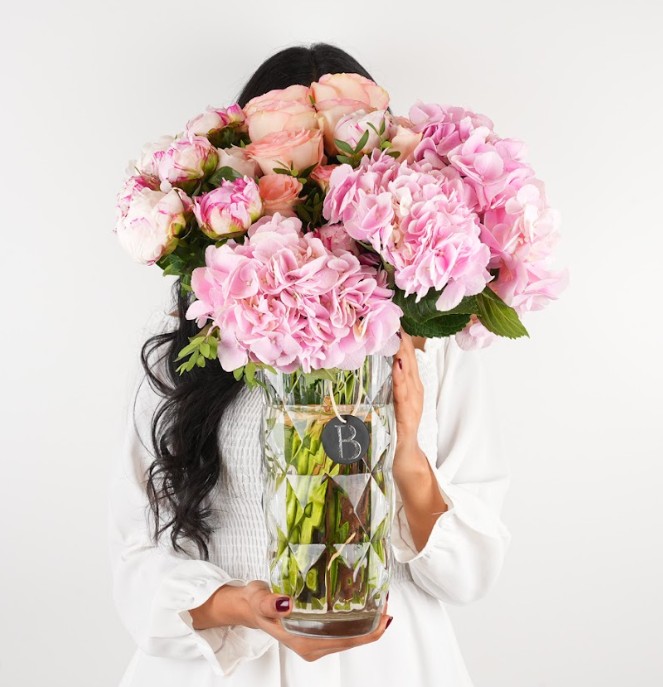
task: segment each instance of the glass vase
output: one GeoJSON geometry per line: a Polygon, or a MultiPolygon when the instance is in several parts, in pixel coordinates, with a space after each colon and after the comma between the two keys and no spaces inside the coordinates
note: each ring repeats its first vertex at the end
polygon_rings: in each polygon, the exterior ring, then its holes
{"type": "Polygon", "coordinates": [[[324,370],[305,373],[299,370],[289,374],[262,370],[258,373],[263,390],[262,442],[264,487],[263,505],[268,533],[268,562],[271,591],[292,597],[294,604],[290,615],[282,620],[283,626],[293,633],[323,637],[348,637],[368,634],[377,627],[389,583],[391,522],[394,505],[392,470],[395,443],[391,357],[370,355],[357,370],[324,370]]]}

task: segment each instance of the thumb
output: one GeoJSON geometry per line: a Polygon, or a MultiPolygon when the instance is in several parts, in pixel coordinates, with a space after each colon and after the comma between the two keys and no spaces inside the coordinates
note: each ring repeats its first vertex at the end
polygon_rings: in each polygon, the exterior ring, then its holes
{"type": "Polygon", "coordinates": [[[288,616],[292,609],[292,599],[288,596],[270,593],[265,593],[260,600],[258,606],[259,612],[265,617],[274,619],[288,616]]]}

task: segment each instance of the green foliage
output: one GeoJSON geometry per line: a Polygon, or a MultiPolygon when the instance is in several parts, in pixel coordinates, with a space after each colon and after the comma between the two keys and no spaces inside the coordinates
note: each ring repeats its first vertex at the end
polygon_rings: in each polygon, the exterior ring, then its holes
{"type": "Polygon", "coordinates": [[[231,167],[227,166],[222,166],[211,175],[207,181],[207,183],[211,188],[215,188],[221,185],[224,180],[234,180],[242,177],[241,174],[231,167]]]}
{"type": "Polygon", "coordinates": [[[402,309],[404,314],[401,320],[404,331],[413,336],[423,336],[427,338],[435,338],[449,336],[461,330],[469,321],[471,313],[475,311],[476,307],[472,297],[466,297],[453,309],[442,313],[434,306],[441,293],[432,289],[417,303],[415,294],[405,295],[403,290],[396,288],[394,302],[402,309]]]}
{"type": "Polygon", "coordinates": [[[188,355],[188,360],[180,365],[177,369],[180,375],[192,369],[196,366],[205,368],[206,360],[212,360],[217,358],[218,336],[218,328],[214,328],[212,325],[208,325],[202,329],[200,333],[193,337],[189,337],[189,344],[179,351],[176,361],[186,358],[188,355]]]}
{"type": "Polygon", "coordinates": [[[213,241],[203,234],[192,219],[188,232],[178,240],[176,247],[172,252],[158,260],[156,264],[162,269],[164,276],[170,275],[180,277],[182,292],[191,292],[191,276],[194,269],[205,265],[205,250],[213,241]]]}
{"type": "Polygon", "coordinates": [[[217,148],[228,148],[233,145],[237,145],[244,147],[250,140],[247,132],[239,130],[238,125],[231,125],[222,129],[213,131],[208,136],[209,141],[217,148]]]}
{"type": "Polygon", "coordinates": [[[529,336],[529,334],[520,320],[516,311],[505,303],[492,289],[486,287],[482,293],[476,296],[477,306],[477,315],[481,323],[490,331],[498,335],[510,338],[518,338],[522,336],[529,336]]]}
{"type": "Polygon", "coordinates": [[[402,327],[409,335],[431,338],[449,336],[463,329],[470,322],[470,315],[476,314],[480,322],[490,331],[498,335],[513,338],[529,335],[518,317],[517,312],[506,303],[487,285],[482,293],[464,297],[455,308],[442,312],[438,311],[435,305],[441,291],[431,290],[417,303],[415,294],[405,295],[401,289],[396,288],[394,302],[403,310],[402,327]]]}

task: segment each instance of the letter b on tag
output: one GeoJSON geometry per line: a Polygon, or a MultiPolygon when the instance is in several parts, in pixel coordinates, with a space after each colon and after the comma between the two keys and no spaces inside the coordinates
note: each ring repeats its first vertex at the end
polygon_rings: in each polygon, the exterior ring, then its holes
{"type": "Polygon", "coordinates": [[[357,417],[350,415],[341,415],[346,422],[341,422],[338,418],[334,418],[325,424],[321,437],[323,448],[326,454],[337,463],[351,464],[360,460],[368,451],[370,437],[368,429],[365,423],[357,417]]]}

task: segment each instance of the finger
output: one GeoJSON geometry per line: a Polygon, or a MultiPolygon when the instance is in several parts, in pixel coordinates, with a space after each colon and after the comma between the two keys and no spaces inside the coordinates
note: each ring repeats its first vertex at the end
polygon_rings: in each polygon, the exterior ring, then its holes
{"type": "Polygon", "coordinates": [[[399,405],[407,403],[408,393],[408,381],[403,364],[402,358],[397,354],[394,358],[392,369],[392,380],[393,386],[394,402],[399,405]]]}
{"type": "Polygon", "coordinates": [[[286,617],[291,614],[292,606],[292,599],[287,596],[266,592],[259,602],[258,607],[259,612],[266,618],[275,619],[286,617]]]}

